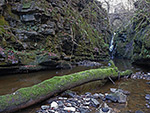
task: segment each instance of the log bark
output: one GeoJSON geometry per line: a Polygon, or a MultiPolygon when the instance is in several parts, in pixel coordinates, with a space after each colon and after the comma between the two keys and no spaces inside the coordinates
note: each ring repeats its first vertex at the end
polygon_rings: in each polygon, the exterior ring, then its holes
{"type": "Polygon", "coordinates": [[[106,67],[108,68],[98,69],[93,69],[80,72],[68,75],[60,76],[56,76],[50,79],[44,81],[38,84],[31,87],[22,88],[11,94],[4,95],[0,96],[0,112],[6,113],[9,112],[13,112],[27,107],[42,101],[52,96],[57,93],[59,93],[66,90],[85,83],[92,81],[103,79],[110,77],[118,77],[119,72],[121,77],[122,76],[128,75],[132,73],[131,71],[120,72],[116,67],[106,67]]]}

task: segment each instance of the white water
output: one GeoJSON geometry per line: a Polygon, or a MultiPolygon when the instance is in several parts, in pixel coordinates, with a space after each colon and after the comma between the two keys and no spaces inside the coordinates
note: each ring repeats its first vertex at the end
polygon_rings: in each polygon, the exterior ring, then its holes
{"type": "Polygon", "coordinates": [[[113,42],[114,44],[114,36],[117,34],[115,33],[114,33],[111,40],[109,50],[111,53],[113,51],[114,47],[113,42]]]}

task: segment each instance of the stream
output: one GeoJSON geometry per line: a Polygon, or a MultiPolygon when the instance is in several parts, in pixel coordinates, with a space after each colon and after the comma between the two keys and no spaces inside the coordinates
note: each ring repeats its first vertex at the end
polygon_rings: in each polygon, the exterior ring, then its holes
{"type": "MultiPolygon", "coordinates": [[[[76,92],[80,95],[85,93],[87,92],[91,92],[92,94],[97,93],[110,93],[110,88],[120,88],[124,90],[126,90],[130,92],[130,94],[127,99],[127,103],[125,104],[112,103],[108,103],[108,105],[112,108],[116,109],[121,113],[132,113],[138,110],[141,110],[146,113],[150,113],[150,108],[147,108],[145,104],[146,104],[145,95],[149,93],[150,91],[150,85],[145,83],[149,81],[146,80],[136,79],[135,79],[120,79],[116,81],[115,80],[115,85],[109,81],[108,80],[104,86],[102,86],[100,81],[92,82],[86,84],[72,89],[71,90],[76,92]]],[[[54,76],[60,76],[77,72],[85,70],[92,68],[93,67],[88,67],[78,66],[80,67],[75,67],[71,69],[67,70],[60,70],[42,71],[33,73],[25,74],[19,74],[3,76],[0,76],[0,95],[2,95],[14,92],[15,91],[20,88],[25,87],[31,86],[35,84],[39,83],[54,76]]],[[[119,59],[114,59],[114,62],[117,67],[121,70],[131,69],[134,73],[137,72],[147,73],[149,72],[149,68],[147,67],[138,67],[129,63],[132,61],[119,59]]],[[[47,101],[38,104],[22,110],[17,112],[18,113],[34,113],[38,110],[39,110],[41,105],[46,104],[47,104],[47,101]]],[[[102,65],[103,66],[107,65],[107,63],[105,62],[100,62],[102,65]]],[[[94,113],[97,111],[92,111],[92,113],[94,113]]]]}

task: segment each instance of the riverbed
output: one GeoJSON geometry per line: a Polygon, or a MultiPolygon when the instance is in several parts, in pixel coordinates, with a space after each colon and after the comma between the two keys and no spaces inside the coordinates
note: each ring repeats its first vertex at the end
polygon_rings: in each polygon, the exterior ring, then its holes
{"type": "MultiPolygon", "coordinates": [[[[150,92],[150,85],[145,83],[147,82],[147,80],[135,79],[136,80],[130,79],[120,79],[116,81],[115,82],[115,86],[112,82],[108,81],[103,87],[100,81],[93,82],[74,88],[70,90],[77,92],[79,95],[87,92],[91,92],[92,94],[97,93],[110,93],[110,88],[120,88],[124,90],[126,90],[130,92],[130,95],[128,96],[128,100],[126,104],[108,103],[108,105],[112,108],[119,110],[120,110],[121,113],[130,112],[134,112],[138,110],[141,110],[145,112],[145,113],[149,113],[150,109],[149,109],[145,106],[146,102],[145,99],[145,95],[150,92]]],[[[0,77],[0,95],[2,95],[14,92],[15,91],[20,88],[25,87],[31,86],[35,84],[39,83],[54,76],[60,76],[85,70],[92,68],[95,68],[93,67],[86,67],[80,66],[78,67],[73,67],[72,69],[66,70],[56,70],[42,71],[34,73],[24,74],[19,74],[3,76],[0,77]]],[[[140,67],[133,65],[129,62],[132,62],[128,60],[115,59],[114,61],[116,66],[121,70],[131,69],[134,73],[137,72],[147,73],[149,72],[149,68],[147,67],[140,67]]],[[[44,104],[47,104],[46,101],[45,102],[32,106],[26,109],[24,109],[18,112],[19,113],[35,113],[39,108],[40,110],[40,106],[44,104]]],[[[101,62],[102,66],[106,66],[108,64],[105,62],[101,62]]],[[[94,110],[93,113],[95,112],[94,110]]]]}

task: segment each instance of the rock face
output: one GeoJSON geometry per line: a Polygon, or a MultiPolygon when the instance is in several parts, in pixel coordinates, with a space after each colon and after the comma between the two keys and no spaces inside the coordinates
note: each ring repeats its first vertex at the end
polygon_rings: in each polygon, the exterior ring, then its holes
{"type": "Polygon", "coordinates": [[[150,15],[150,5],[149,1],[147,4],[145,1],[139,2],[138,0],[135,4],[136,9],[137,7],[137,12],[136,12],[134,17],[133,17],[132,21],[130,21],[129,25],[125,27],[120,31],[117,34],[115,38],[116,46],[116,56],[125,58],[132,59],[134,63],[141,64],[150,65],[149,61],[150,59],[150,19],[149,21],[150,15]]]}
{"type": "Polygon", "coordinates": [[[103,60],[108,58],[108,42],[109,44],[108,38],[110,33],[107,14],[105,10],[101,7],[101,3],[95,0],[41,0],[16,0],[9,2],[5,4],[4,0],[0,2],[3,6],[2,8],[0,19],[0,48],[1,48],[0,52],[4,52],[5,56],[0,53],[0,58],[5,59],[0,65],[8,64],[7,57],[10,53],[6,51],[12,50],[17,60],[20,60],[19,64],[23,64],[24,65],[33,62],[33,64],[37,65],[35,62],[40,56],[47,54],[51,57],[52,56],[58,56],[62,60],[67,57],[70,57],[70,61],[89,60],[103,60]]]}

